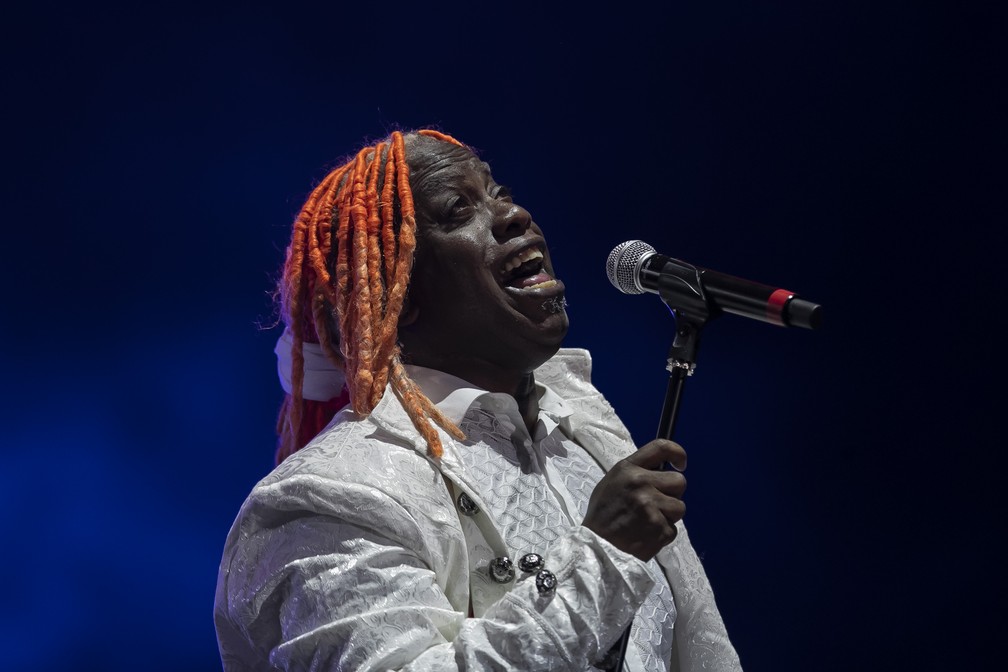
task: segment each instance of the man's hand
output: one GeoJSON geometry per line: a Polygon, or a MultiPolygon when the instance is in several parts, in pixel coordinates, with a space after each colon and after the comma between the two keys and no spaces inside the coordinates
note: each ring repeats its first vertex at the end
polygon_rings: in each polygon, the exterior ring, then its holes
{"type": "Polygon", "coordinates": [[[655,439],[616,464],[597,485],[591,496],[583,525],[625,552],[632,554],[644,561],[650,560],[658,551],[673,540],[676,535],[675,523],[684,517],[685,505],[681,498],[686,487],[686,479],[680,472],[686,468],[686,453],[680,445],[665,439],[655,439]],[[670,462],[678,471],[660,471],[663,462],[670,462]]]}

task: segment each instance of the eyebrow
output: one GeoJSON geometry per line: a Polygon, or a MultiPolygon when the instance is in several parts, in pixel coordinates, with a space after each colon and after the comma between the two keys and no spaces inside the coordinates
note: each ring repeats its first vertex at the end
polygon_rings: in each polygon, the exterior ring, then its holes
{"type": "MultiPolygon", "coordinates": [[[[423,177],[421,181],[422,189],[433,188],[438,188],[452,185],[453,180],[463,173],[457,170],[457,166],[453,166],[444,170],[423,177]]],[[[493,180],[489,164],[485,162],[479,162],[478,167],[484,178],[485,183],[493,180]]]]}

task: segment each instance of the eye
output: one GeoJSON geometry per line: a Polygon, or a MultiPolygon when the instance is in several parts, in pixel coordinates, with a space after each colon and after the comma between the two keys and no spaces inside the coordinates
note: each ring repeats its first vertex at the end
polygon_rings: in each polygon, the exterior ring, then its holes
{"type": "Polygon", "coordinates": [[[497,200],[510,201],[512,200],[512,192],[507,186],[497,185],[492,192],[493,198],[497,200]]]}
{"type": "Polygon", "coordinates": [[[467,216],[472,206],[468,198],[461,194],[447,203],[445,211],[445,217],[449,219],[459,219],[467,216]]]}

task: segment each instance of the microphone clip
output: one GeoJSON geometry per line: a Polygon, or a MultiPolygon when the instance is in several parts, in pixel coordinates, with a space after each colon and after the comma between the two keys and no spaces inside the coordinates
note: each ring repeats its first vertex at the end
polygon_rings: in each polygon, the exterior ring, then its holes
{"type": "Polygon", "coordinates": [[[666,368],[670,375],[656,437],[671,439],[673,434],[680,407],[680,401],[685,378],[692,376],[695,372],[700,333],[704,325],[720,313],[707,310],[698,315],[670,305],[676,324],[675,336],[669,350],[666,368]]]}

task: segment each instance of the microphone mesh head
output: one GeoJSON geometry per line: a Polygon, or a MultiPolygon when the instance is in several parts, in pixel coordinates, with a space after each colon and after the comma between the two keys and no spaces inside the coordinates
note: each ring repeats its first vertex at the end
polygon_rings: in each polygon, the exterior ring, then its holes
{"type": "Polygon", "coordinates": [[[641,264],[645,258],[653,254],[657,251],[650,245],[640,240],[631,240],[622,243],[615,247],[608,256],[606,264],[606,273],[611,283],[620,291],[627,294],[641,294],[645,290],[640,286],[638,276],[641,264]]]}

